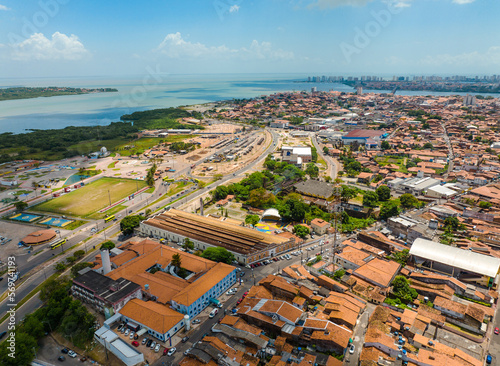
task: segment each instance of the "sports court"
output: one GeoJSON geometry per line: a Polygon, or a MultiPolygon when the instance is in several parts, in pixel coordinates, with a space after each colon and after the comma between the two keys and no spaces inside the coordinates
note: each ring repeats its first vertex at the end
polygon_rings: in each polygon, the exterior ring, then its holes
{"type": "Polygon", "coordinates": [[[52,226],[59,227],[63,227],[67,225],[72,222],[74,221],[72,220],[57,218],[49,217],[39,222],[39,224],[47,225],[52,226]]]}
{"type": "Polygon", "coordinates": [[[287,225],[284,225],[280,222],[270,221],[260,221],[255,227],[255,229],[261,232],[268,233],[269,233],[273,232],[277,230],[281,230],[287,225]]]}
{"type": "Polygon", "coordinates": [[[30,223],[35,221],[41,218],[42,216],[35,215],[24,213],[19,213],[10,217],[9,218],[9,219],[18,221],[30,223]]]}

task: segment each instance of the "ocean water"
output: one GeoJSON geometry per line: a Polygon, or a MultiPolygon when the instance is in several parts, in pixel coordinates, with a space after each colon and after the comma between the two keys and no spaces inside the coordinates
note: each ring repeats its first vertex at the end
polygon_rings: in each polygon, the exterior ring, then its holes
{"type": "MultiPolygon", "coordinates": [[[[155,74],[151,74],[122,78],[89,77],[83,78],[55,78],[0,79],[0,87],[25,86],[35,87],[40,86],[57,86],[98,88],[105,87],[116,88],[119,92],[63,96],[5,101],[0,101],[0,133],[10,132],[21,133],[31,129],[57,129],[69,126],[90,126],[105,125],[118,120],[124,114],[148,109],[173,107],[232,99],[250,98],[282,91],[310,91],[313,86],[320,91],[337,90],[351,93],[354,89],[343,84],[329,83],[306,83],[307,76],[294,74],[272,75],[267,74],[255,75],[177,75],[155,74]]],[[[458,93],[444,93],[397,91],[401,94],[412,95],[445,95],[458,93]]]]}

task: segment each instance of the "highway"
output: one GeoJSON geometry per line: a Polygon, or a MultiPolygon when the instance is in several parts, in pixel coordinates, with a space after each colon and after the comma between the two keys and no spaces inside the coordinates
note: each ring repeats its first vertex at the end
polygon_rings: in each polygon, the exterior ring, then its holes
{"type": "Polygon", "coordinates": [[[324,153],[322,149],[321,149],[317,140],[317,136],[314,134],[312,134],[311,141],[312,141],[314,146],[317,150],[318,155],[327,163],[327,165],[330,169],[330,170],[329,174],[333,181],[337,176],[337,165],[334,159],[324,153]]]}

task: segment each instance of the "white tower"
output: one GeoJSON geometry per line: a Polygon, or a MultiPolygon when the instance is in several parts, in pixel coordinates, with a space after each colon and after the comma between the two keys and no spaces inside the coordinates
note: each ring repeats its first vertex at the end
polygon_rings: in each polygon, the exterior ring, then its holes
{"type": "Polygon", "coordinates": [[[111,272],[111,265],[109,251],[107,250],[101,250],[101,255],[102,265],[103,275],[105,275],[110,272],[111,272]]]}

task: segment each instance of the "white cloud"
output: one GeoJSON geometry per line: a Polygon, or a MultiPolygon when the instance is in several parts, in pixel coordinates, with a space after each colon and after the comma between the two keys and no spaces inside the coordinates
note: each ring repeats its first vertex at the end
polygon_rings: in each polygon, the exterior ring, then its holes
{"type": "Polygon", "coordinates": [[[42,33],[36,33],[32,35],[27,39],[19,43],[12,46],[13,52],[12,56],[14,60],[80,60],[89,54],[76,35],[72,35],[68,36],[59,32],[55,32],[50,39],[46,38],[42,33]]]}
{"type": "Polygon", "coordinates": [[[5,11],[12,10],[4,5],[1,5],[0,3],[0,11],[5,11]]]}
{"type": "Polygon", "coordinates": [[[461,4],[467,4],[472,3],[476,0],[453,0],[453,3],[459,4],[463,5],[461,4]]]}
{"type": "Polygon", "coordinates": [[[238,12],[240,8],[241,7],[237,5],[233,5],[229,8],[229,12],[231,13],[238,12]]]}
{"type": "Polygon", "coordinates": [[[455,66],[500,66],[500,46],[492,46],[484,54],[477,51],[455,55],[444,54],[433,56],[428,56],[421,60],[422,64],[437,66],[446,66],[450,65],[455,66]]]}
{"type": "Polygon", "coordinates": [[[230,58],[253,59],[289,60],[294,58],[293,52],[286,51],[279,49],[274,49],[270,42],[263,42],[259,43],[257,40],[253,40],[249,48],[230,49],[224,45],[216,46],[207,46],[198,42],[194,43],[189,41],[184,40],[181,34],[179,32],[168,34],[154,51],[161,53],[171,58],[185,59],[208,58],[222,58],[226,59],[230,58]]]}

